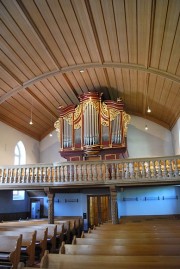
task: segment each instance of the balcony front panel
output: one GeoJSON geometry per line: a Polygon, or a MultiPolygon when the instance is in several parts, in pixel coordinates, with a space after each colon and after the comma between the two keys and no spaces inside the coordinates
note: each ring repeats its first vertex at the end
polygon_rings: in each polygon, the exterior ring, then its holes
{"type": "Polygon", "coordinates": [[[123,159],[107,161],[90,161],[68,162],[49,164],[39,164],[15,166],[0,166],[0,188],[3,189],[42,189],[45,187],[54,187],[58,188],[65,187],[79,187],[102,186],[107,186],[114,185],[118,186],[145,185],[180,184],[180,156],[169,156],[171,157],[166,157],[135,159],[123,159]]]}

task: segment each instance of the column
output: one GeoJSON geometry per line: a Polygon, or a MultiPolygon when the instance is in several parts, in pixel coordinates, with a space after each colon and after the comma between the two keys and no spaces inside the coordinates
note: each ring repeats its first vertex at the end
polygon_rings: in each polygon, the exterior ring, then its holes
{"type": "Polygon", "coordinates": [[[49,188],[45,188],[44,190],[48,197],[48,223],[50,224],[54,224],[54,193],[51,192],[49,188]]]}
{"type": "Polygon", "coordinates": [[[117,187],[113,186],[111,187],[110,188],[111,204],[111,214],[112,224],[117,224],[119,223],[118,218],[118,212],[117,197],[117,193],[116,188],[117,187]]]}

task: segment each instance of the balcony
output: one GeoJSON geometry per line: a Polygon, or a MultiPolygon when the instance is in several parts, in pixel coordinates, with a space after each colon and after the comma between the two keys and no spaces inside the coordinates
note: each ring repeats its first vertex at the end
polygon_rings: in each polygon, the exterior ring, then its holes
{"type": "Polygon", "coordinates": [[[38,164],[15,166],[0,166],[0,189],[43,189],[47,187],[54,188],[62,188],[107,187],[112,185],[119,186],[146,185],[162,185],[180,184],[180,156],[171,156],[169,157],[141,158],[139,159],[122,159],[107,161],[90,161],[68,162],[48,164],[38,164]]]}

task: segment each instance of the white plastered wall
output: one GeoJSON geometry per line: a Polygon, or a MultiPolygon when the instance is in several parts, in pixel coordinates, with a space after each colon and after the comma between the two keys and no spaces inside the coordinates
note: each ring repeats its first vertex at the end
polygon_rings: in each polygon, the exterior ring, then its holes
{"type": "Polygon", "coordinates": [[[130,158],[152,157],[165,156],[169,156],[174,155],[174,152],[172,140],[172,136],[171,131],[153,122],[143,118],[135,116],[131,116],[131,121],[128,128],[127,138],[127,142],[129,155],[130,158]],[[145,125],[147,125],[149,130],[145,130],[145,125]]]}
{"type": "Polygon", "coordinates": [[[180,117],[174,126],[172,130],[172,138],[174,151],[175,155],[180,155],[180,117]]]}
{"type": "Polygon", "coordinates": [[[26,164],[38,163],[40,159],[39,156],[39,141],[36,140],[26,135],[7,125],[1,122],[0,123],[0,165],[14,165],[14,153],[15,147],[18,142],[18,141],[22,141],[25,147],[26,153],[26,164]]]}

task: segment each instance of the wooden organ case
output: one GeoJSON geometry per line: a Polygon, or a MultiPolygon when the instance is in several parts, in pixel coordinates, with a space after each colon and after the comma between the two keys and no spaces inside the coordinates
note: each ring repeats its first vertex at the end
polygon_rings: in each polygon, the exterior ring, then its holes
{"type": "Polygon", "coordinates": [[[127,131],[127,126],[130,120],[130,116],[124,112],[124,105],[121,99],[115,101],[107,100],[102,103],[102,94],[97,92],[88,92],[79,96],[80,103],[78,106],[74,105],[70,105],[66,107],[59,107],[59,119],[55,122],[55,126],[60,142],[60,155],[70,161],[101,159],[117,159],[127,157],[127,143],[126,139],[127,131]]]}

